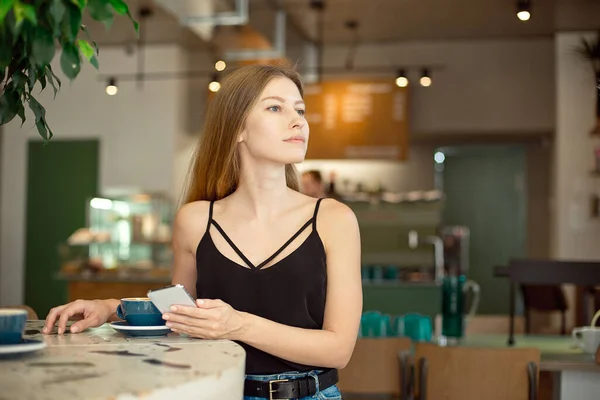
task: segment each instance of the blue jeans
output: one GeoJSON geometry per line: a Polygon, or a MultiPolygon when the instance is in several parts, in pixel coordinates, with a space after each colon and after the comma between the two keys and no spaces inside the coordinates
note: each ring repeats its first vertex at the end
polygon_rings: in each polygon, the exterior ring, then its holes
{"type": "MultiPolygon", "coordinates": [[[[280,374],[266,375],[246,375],[246,379],[251,380],[266,381],[282,379],[296,379],[309,376],[316,378],[317,374],[321,372],[321,370],[314,370],[307,372],[288,372],[280,374]]],[[[341,393],[335,384],[323,390],[319,390],[317,379],[317,393],[312,396],[304,397],[298,400],[342,400],[341,393]]],[[[244,396],[244,400],[265,400],[262,397],[244,396]]]]}

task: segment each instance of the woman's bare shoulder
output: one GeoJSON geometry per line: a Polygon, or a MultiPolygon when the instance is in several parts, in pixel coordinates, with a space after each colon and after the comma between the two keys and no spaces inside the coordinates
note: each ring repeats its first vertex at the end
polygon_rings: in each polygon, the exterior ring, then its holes
{"type": "Polygon", "coordinates": [[[328,257],[332,251],[339,252],[347,252],[349,248],[360,248],[360,234],[359,225],[354,211],[347,205],[337,200],[330,198],[324,198],[321,202],[317,217],[317,230],[321,239],[328,257]]]}
{"type": "Polygon", "coordinates": [[[318,214],[318,222],[324,221],[326,224],[331,223],[353,224],[356,223],[356,217],[354,211],[347,205],[333,198],[324,198],[321,202],[318,214]]]}
{"type": "Polygon", "coordinates": [[[208,218],[210,203],[209,201],[194,201],[186,204],[180,207],[176,214],[174,224],[174,230],[186,234],[193,234],[199,232],[203,232],[206,228],[208,222],[208,218]]]}
{"type": "Polygon", "coordinates": [[[337,200],[330,198],[324,198],[320,204],[317,216],[317,228],[322,238],[326,241],[330,242],[341,236],[345,237],[347,233],[358,232],[358,224],[356,216],[352,209],[345,204],[337,200]]]}

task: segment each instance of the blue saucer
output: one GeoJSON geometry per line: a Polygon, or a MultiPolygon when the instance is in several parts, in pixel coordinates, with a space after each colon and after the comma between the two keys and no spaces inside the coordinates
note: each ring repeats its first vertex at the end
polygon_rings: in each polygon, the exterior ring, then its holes
{"type": "Polygon", "coordinates": [[[0,356],[9,355],[14,355],[18,354],[34,352],[42,349],[46,347],[46,343],[42,340],[22,339],[21,343],[13,344],[0,344],[0,356]]]}
{"type": "Polygon", "coordinates": [[[139,337],[145,337],[164,336],[171,332],[169,328],[164,325],[160,326],[132,326],[128,325],[126,321],[120,321],[116,322],[113,322],[109,324],[113,329],[124,334],[128,336],[139,337]]]}

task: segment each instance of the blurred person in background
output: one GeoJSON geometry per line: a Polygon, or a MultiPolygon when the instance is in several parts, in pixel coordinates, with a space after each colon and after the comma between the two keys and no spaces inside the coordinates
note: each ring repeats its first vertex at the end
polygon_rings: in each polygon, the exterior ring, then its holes
{"type": "Polygon", "coordinates": [[[326,197],[323,180],[320,171],[316,170],[308,170],[303,172],[301,176],[301,192],[306,195],[317,198],[321,198],[326,197]]]}

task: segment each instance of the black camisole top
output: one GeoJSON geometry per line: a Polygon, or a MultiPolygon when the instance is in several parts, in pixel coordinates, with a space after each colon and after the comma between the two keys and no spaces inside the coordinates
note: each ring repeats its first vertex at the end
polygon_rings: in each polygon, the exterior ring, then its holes
{"type": "MultiPolygon", "coordinates": [[[[196,255],[197,276],[196,289],[197,298],[220,299],[239,311],[247,312],[286,325],[308,329],[322,329],[324,317],[327,281],[325,249],[317,231],[316,220],[321,198],[316,203],[313,217],[309,220],[277,251],[265,261],[255,266],[250,262],[231,240],[213,217],[213,203],[211,201],[207,228],[197,248],[196,255]],[[223,255],[216,247],[211,237],[210,228],[212,224],[247,265],[241,265],[223,255]],[[308,237],[303,241],[297,249],[279,261],[263,269],[306,229],[312,230],[308,237]]],[[[273,374],[291,371],[305,372],[322,367],[294,363],[269,354],[242,342],[237,342],[246,350],[246,374],[273,374]]]]}

